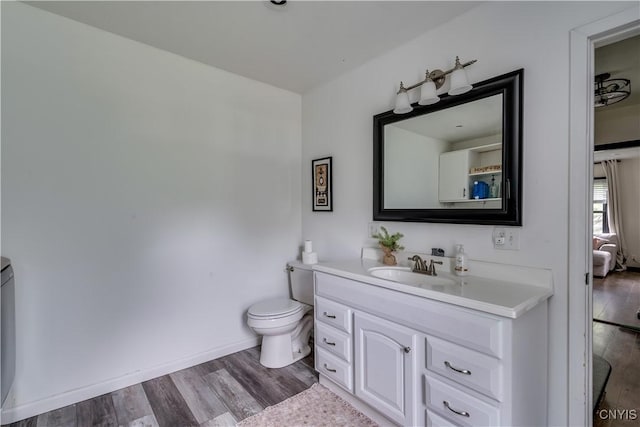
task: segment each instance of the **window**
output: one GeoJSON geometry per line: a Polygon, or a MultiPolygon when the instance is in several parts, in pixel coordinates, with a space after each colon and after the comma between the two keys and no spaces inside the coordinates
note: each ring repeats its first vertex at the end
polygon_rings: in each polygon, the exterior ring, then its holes
{"type": "Polygon", "coordinates": [[[593,234],[608,233],[609,231],[608,219],[607,212],[607,199],[608,193],[607,178],[595,178],[593,186],[593,234]]]}

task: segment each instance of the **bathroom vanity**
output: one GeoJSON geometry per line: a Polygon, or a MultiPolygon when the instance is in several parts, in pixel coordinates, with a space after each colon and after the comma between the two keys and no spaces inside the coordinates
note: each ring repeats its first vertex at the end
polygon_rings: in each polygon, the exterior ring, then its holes
{"type": "Polygon", "coordinates": [[[481,426],[545,425],[547,421],[547,387],[548,333],[547,299],[552,295],[551,273],[543,270],[523,275],[517,270],[499,277],[510,280],[497,280],[486,277],[457,278],[444,272],[434,279],[417,277],[412,283],[409,268],[387,269],[375,261],[364,259],[315,265],[315,361],[320,381],[367,413],[381,415],[395,424],[437,426],[446,425],[481,426]],[[402,282],[384,279],[385,275],[393,279],[409,277],[402,282]],[[513,277],[526,277],[514,282],[513,277]]]}

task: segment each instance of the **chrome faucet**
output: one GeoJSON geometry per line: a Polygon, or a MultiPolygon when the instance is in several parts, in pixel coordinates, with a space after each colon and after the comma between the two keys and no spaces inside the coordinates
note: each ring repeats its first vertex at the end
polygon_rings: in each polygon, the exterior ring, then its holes
{"type": "Polygon", "coordinates": [[[431,258],[428,267],[426,263],[419,255],[415,255],[407,259],[415,262],[412,271],[412,272],[434,276],[438,276],[435,268],[435,264],[443,265],[443,261],[435,261],[431,258]]]}

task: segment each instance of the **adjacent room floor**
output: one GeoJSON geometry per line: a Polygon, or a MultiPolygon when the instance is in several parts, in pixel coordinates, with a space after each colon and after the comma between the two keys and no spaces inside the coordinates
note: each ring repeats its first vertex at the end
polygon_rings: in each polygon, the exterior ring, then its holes
{"type": "Polygon", "coordinates": [[[605,278],[594,278],[593,283],[593,318],[597,320],[635,327],[640,331],[640,319],[638,319],[637,314],[640,307],[640,272],[634,271],[614,272],[609,273],[605,278]]]}
{"type": "Polygon", "coordinates": [[[612,272],[605,278],[595,278],[593,289],[593,348],[594,354],[602,357],[610,363],[612,368],[605,394],[594,414],[594,427],[637,426],[640,422],[640,321],[637,317],[637,313],[640,308],[640,272],[634,271],[612,272]]]}
{"type": "Polygon", "coordinates": [[[318,380],[313,367],[313,354],[295,364],[279,369],[268,369],[259,364],[259,346],[227,356],[88,400],[11,424],[12,427],[34,427],[69,426],[78,427],[101,426],[157,426],[162,427],[191,426],[234,426],[239,421],[259,412],[268,406],[276,404],[308,388],[318,380]]]}

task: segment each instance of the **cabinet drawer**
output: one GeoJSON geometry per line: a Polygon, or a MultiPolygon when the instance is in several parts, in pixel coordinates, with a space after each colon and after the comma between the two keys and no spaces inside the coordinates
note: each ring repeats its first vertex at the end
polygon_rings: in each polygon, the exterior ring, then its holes
{"type": "Polygon", "coordinates": [[[431,337],[426,338],[426,369],[437,373],[495,399],[502,401],[503,396],[502,389],[502,376],[503,366],[499,360],[454,344],[431,337]]]}
{"type": "Polygon", "coordinates": [[[320,297],[316,297],[315,304],[315,314],[318,321],[325,323],[350,334],[352,330],[351,326],[352,310],[348,307],[338,303],[320,297]]]}
{"type": "Polygon", "coordinates": [[[352,358],[351,359],[352,346],[351,337],[345,333],[339,331],[322,323],[316,322],[315,341],[318,346],[326,350],[348,362],[351,362],[352,358]]]}
{"type": "Polygon", "coordinates": [[[353,391],[352,370],[352,365],[340,359],[321,348],[316,345],[316,352],[315,356],[316,360],[316,370],[321,374],[332,380],[352,392],[353,391]]]}
{"type": "Polygon", "coordinates": [[[431,411],[427,410],[425,413],[425,427],[457,427],[460,426],[438,415],[431,411]]]}
{"type": "Polygon", "coordinates": [[[446,417],[452,419],[455,423],[459,423],[463,425],[480,426],[496,426],[500,425],[499,408],[482,401],[427,375],[425,378],[426,385],[425,390],[426,394],[425,398],[427,406],[432,410],[441,414],[446,414],[446,417]]]}

